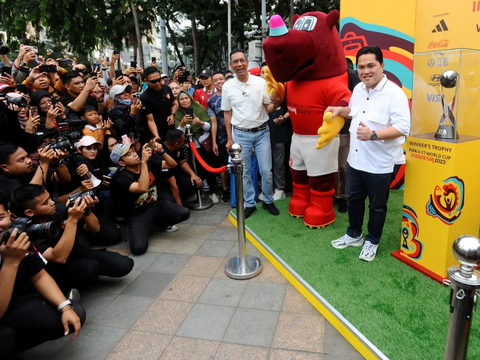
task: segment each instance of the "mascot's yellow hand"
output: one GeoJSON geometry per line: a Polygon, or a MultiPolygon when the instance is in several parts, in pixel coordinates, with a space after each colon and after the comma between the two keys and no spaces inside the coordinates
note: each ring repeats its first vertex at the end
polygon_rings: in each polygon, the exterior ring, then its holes
{"type": "Polygon", "coordinates": [[[316,146],[317,150],[321,149],[325,146],[339,133],[343,126],[344,126],[345,122],[344,118],[338,115],[332,118],[332,112],[328,112],[324,114],[323,122],[322,126],[318,130],[318,134],[320,137],[316,146]]]}
{"type": "Polygon", "coordinates": [[[265,75],[265,79],[267,82],[267,91],[272,98],[273,101],[279,103],[283,102],[283,100],[285,96],[285,89],[283,84],[275,81],[275,80],[268,67],[264,68],[265,75]]]}

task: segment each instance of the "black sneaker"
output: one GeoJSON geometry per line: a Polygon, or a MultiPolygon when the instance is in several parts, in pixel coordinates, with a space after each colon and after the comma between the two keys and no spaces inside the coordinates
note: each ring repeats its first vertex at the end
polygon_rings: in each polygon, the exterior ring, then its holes
{"type": "Polygon", "coordinates": [[[339,199],[338,202],[338,212],[341,213],[347,213],[348,211],[348,205],[346,200],[344,199],[339,199]]]}
{"type": "Polygon", "coordinates": [[[226,203],[230,201],[230,193],[228,189],[224,189],[222,192],[222,195],[221,200],[226,203]]]}
{"type": "Polygon", "coordinates": [[[279,211],[274,204],[275,203],[266,204],[264,201],[262,204],[262,208],[263,208],[269,212],[271,214],[275,216],[279,215],[279,211]]]}
{"type": "Polygon", "coordinates": [[[254,207],[246,207],[244,211],[244,218],[246,219],[252,215],[257,209],[255,205],[254,207]]]}

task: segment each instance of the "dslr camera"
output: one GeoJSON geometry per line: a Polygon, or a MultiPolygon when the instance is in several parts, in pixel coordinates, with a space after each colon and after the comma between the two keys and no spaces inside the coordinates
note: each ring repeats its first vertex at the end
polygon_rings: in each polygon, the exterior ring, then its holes
{"type": "Polygon", "coordinates": [[[0,39],[0,55],[6,55],[10,54],[10,48],[4,43],[0,39]]]}
{"type": "Polygon", "coordinates": [[[43,147],[50,146],[51,149],[56,149],[64,151],[66,150],[70,153],[76,152],[76,148],[75,143],[80,140],[83,136],[82,132],[73,130],[73,128],[86,125],[89,122],[82,120],[69,120],[65,122],[57,123],[57,126],[61,134],[55,141],[50,142],[46,143],[43,147]]]}
{"type": "Polygon", "coordinates": [[[14,229],[18,229],[17,238],[20,234],[24,232],[28,235],[31,240],[38,240],[50,238],[55,238],[59,236],[61,231],[61,227],[60,223],[53,221],[42,223],[36,224],[29,218],[18,218],[11,223],[8,231],[4,232],[0,241],[0,245],[2,244],[6,244],[12,233],[14,229]]]}
{"type": "Polygon", "coordinates": [[[91,190],[83,193],[79,192],[74,193],[69,196],[69,203],[68,207],[70,208],[74,206],[75,203],[78,198],[81,198],[80,202],[81,201],[87,196],[91,196],[94,200],[95,196],[95,192],[92,190],[91,190]]]}
{"type": "Polygon", "coordinates": [[[15,93],[8,93],[4,95],[7,102],[7,105],[11,104],[16,105],[19,107],[26,107],[28,106],[28,102],[26,98],[22,96],[15,93]]]}

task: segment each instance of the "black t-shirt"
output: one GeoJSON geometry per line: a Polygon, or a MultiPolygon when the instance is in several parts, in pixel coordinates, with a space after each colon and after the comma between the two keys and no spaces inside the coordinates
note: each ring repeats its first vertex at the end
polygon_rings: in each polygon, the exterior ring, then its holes
{"type": "Polygon", "coordinates": [[[273,120],[278,118],[286,113],[281,107],[277,107],[275,110],[268,114],[269,115],[269,119],[268,123],[270,132],[270,139],[272,144],[283,143],[288,143],[288,119],[284,119],[283,124],[276,124],[273,120]]]}
{"type": "Polygon", "coordinates": [[[168,155],[169,155],[177,162],[177,166],[176,167],[171,169],[167,169],[168,178],[169,177],[176,175],[178,171],[184,172],[181,168],[181,162],[182,162],[186,161],[185,154],[184,150],[183,152],[183,147],[174,152],[169,150],[166,145],[163,145],[163,147],[168,155]]]}
{"type": "MultiPolygon", "coordinates": [[[[148,87],[141,95],[141,101],[143,105],[142,112],[144,116],[151,114],[153,114],[154,119],[158,129],[158,133],[161,138],[165,140],[167,131],[174,128],[174,125],[167,125],[167,117],[171,115],[171,107],[175,100],[172,92],[169,86],[163,84],[160,91],[155,91],[148,87]]],[[[146,117],[142,126],[142,143],[150,140],[153,136],[148,128],[146,117]]]]}
{"type": "MultiPolygon", "coordinates": [[[[11,194],[22,185],[29,184],[36,172],[38,165],[34,165],[34,170],[28,174],[17,176],[11,176],[7,174],[0,170],[0,188],[8,194],[11,194]]],[[[56,182],[47,181],[46,187],[53,198],[58,192],[56,186],[56,182]]],[[[50,180],[55,171],[53,168],[49,167],[47,173],[47,180],[50,180]]]]}
{"type": "Polygon", "coordinates": [[[132,132],[137,136],[136,123],[136,116],[130,114],[130,108],[124,109],[120,109],[113,107],[109,112],[109,118],[113,123],[113,129],[116,133],[118,137],[120,137],[125,134],[132,132]]]}
{"type": "MultiPolygon", "coordinates": [[[[61,97],[60,101],[64,106],[66,110],[66,115],[69,120],[76,119],[80,119],[81,115],[81,112],[75,112],[70,109],[67,105],[73,102],[75,99],[73,96],[68,93],[67,93],[61,97]]],[[[82,108],[86,104],[93,106],[98,112],[98,104],[96,98],[91,95],[88,95],[86,102],[82,106],[82,108]]]]}
{"type": "Polygon", "coordinates": [[[129,171],[124,168],[119,169],[112,178],[110,186],[111,195],[114,201],[118,216],[123,216],[138,215],[144,213],[149,207],[153,203],[157,200],[158,196],[156,180],[149,166],[149,175],[150,179],[148,192],[144,193],[133,193],[129,191],[132,184],[139,181],[140,173],[137,174],[129,171]]]}

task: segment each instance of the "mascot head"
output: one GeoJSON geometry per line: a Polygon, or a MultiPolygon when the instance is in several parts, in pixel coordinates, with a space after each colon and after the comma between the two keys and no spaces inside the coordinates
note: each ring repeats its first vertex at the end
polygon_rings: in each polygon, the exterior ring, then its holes
{"type": "Polygon", "coordinates": [[[293,18],[293,29],[287,30],[284,22],[279,15],[273,15],[270,20],[270,29],[269,36],[264,42],[263,47],[267,64],[276,81],[285,82],[292,80],[310,80],[325,79],[341,75],[346,72],[346,62],[344,53],[337,30],[335,26],[339,18],[339,13],[336,9],[327,14],[320,12],[310,12],[300,16],[296,14],[293,18]]]}

